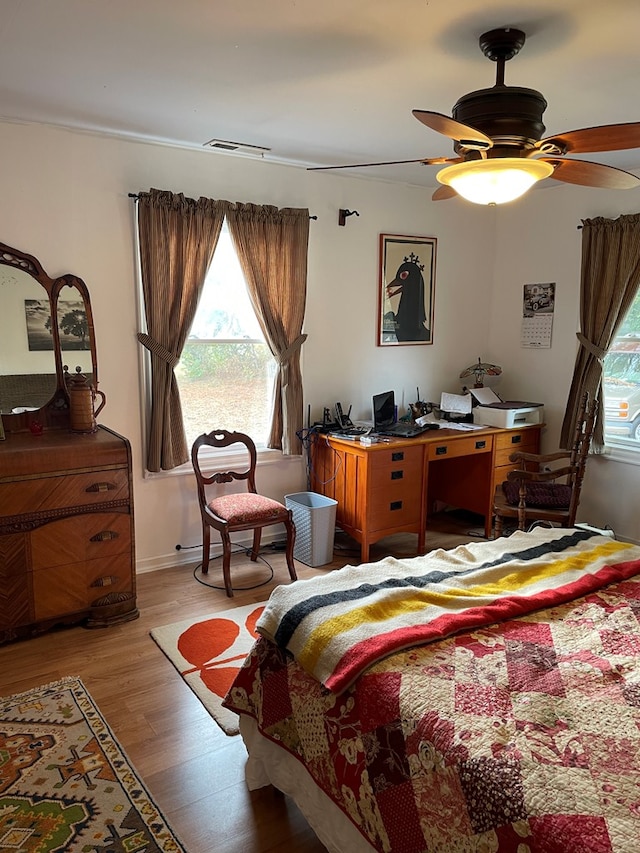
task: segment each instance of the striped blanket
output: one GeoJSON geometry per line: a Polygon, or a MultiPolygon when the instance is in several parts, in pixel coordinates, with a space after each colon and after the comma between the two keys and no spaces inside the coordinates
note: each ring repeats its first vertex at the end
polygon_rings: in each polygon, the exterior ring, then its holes
{"type": "Polygon", "coordinates": [[[258,633],[290,652],[302,667],[334,693],[342,693],[366,667],[399,650],[474,629],[565,602],[640,573],[640,547],[577,530],[539,528],[529,533],[517,532],[507,538],[461,546],[450,551],[436,550],[422,557],[405,560],[390,558],[356,567],[348,566],[329,574],[275,588],[257,625],[258,633]]]}

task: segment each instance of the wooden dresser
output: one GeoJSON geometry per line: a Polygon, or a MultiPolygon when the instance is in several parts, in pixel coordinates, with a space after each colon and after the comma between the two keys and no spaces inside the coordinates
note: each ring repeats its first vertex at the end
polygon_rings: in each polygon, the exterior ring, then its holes
{"type": "Polygon", "coordinates": [[[487,428],[465,432],[445,428],[410,439],[390,439],[386,442],[365,446],[359,442],[316,434],[311,444],[310,489],[338,501],[336,524],[360,543],[362,561],[368,561],[370,544],[393,533],[408,532],[418,535],[417,553],[423,553],[425,548],[427,516],[436,502],[472,511],[485,517],[485,536],[491,535],[494,490],[516,466],[508,460],[516,448],[539,453],[542,424],[514,429],[487,428]]]}
{"type": "Polygon", "coordinates": [[[82,622],[88,627],[102,627],[137,618],[130,444],[126,439],[102,425],[92,434],[76,434],[64,429],[45,430],[40,436],[25,432],[9,433],[5,441],[0,441],[0,643],[32,635],[59,624],[82,622]]]}

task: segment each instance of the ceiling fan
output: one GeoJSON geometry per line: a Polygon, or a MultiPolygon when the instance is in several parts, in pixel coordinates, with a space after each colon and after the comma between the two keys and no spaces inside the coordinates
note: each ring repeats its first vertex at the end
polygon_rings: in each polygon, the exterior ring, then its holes
{"type": "Polygon", "coordinates": [[[433,195],[433,200],[442,200],[459,195],[479,204],[498,204],[519,197],[536,182],[547,177],[567,183],[607,189],[627,189],[640,186],[640,178],[625,170],[581,159],[572,159],[566,155],[640,148],[640,122],[605,125],[570,131],[543,138],[545,130],[542,117],[548,103],[541,93],[533,89],[504,85],[505,63],[518,54],[525,42],[525,32],[514,28],[499,28],[480,35],[479,44],[484,56],[497,63],[495,86],[462,95],[454,106],[451,117],[432,111],[413,109],[413,116],[428,127],[453,140],[456,157],[442,157],[337,166],[313,167],[309,170],[340,169],[413,163],[445,166],[436,176],[441,185],[433,195]]]}

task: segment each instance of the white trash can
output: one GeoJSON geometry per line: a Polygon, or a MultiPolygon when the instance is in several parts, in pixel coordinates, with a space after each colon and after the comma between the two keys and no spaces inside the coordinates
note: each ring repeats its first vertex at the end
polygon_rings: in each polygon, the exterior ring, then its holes
{"type": "Polygon", "coordinates": [[[319,494],[307,491],[285,495],[285,505],[292,513],[296,531],[294,550],[294,558],[312,567],[322,566],[332,561],[335,532],[337,501],[319,494]]]}

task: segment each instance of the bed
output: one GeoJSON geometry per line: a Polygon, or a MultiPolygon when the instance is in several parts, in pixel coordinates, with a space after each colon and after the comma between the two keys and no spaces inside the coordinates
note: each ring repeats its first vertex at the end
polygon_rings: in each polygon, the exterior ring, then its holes
{"type": "Polygon", "coordinates": [[[584,530],[541,529],[402,561],[391,558],[275,588],[258,623],[260,635],[226,697],[225,705],[239,714],[248,756],[245,776],[251,789],[271,784],[293,797],[329,853],[636,853],[640,848],[640,547],[584,530]]]}

